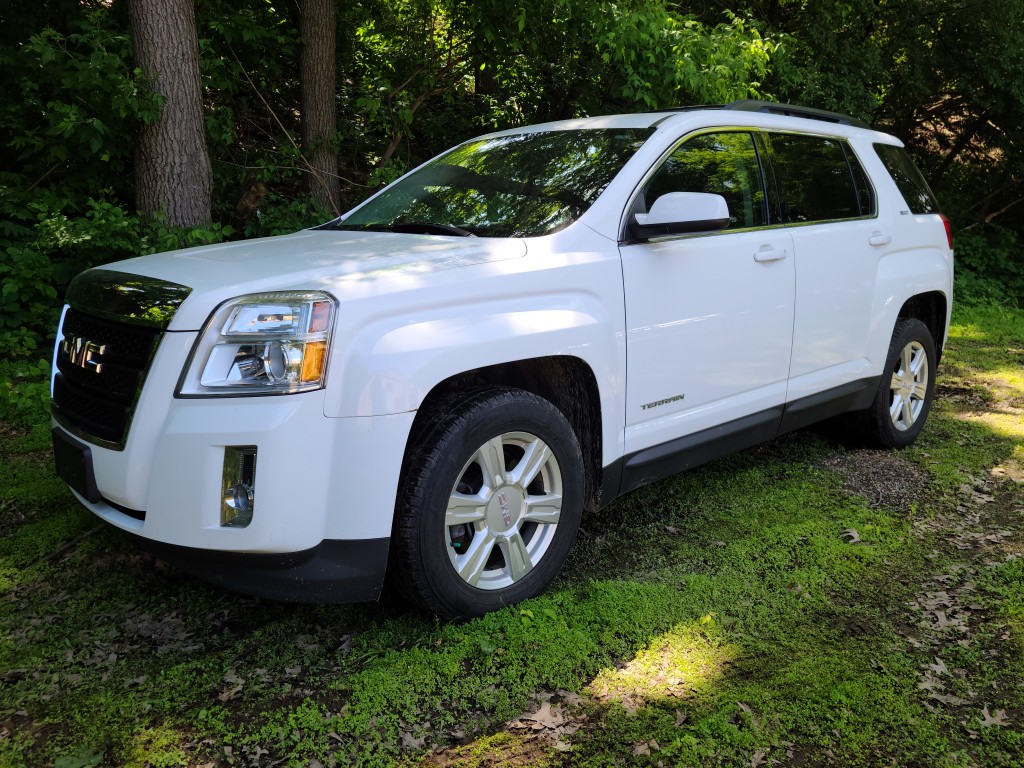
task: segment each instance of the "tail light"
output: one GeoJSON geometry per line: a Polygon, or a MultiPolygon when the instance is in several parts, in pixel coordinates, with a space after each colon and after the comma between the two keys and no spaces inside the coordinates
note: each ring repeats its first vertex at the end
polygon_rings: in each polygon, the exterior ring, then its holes
{"type": "Polygon", "coordinates": [[[954,246],[953,241],[953,237],[951,224],[947,216],[940,213],[939,215],[944,225],[949,249],[952,250],[954,246]]]}

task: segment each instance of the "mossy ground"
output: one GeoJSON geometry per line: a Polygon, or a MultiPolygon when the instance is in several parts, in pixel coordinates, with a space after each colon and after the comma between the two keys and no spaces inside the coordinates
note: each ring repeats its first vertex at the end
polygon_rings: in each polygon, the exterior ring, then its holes
{"type": "Polygon", "coordinates": [[[251,599],[208,586],[162,565],[80,509],[52,473],[46,425],[0,429],[0,766],[410,765],[511,766],[715,765],[1018,766],[1024,754],[1024,531],[1024,313],[976,307],[958,312],[940,373],[938,403],[918,444],[903,453],[853,450],[825,430],[798,433],[638,491],[588,519],[562,576],[545,596],[465,624],[440,624],[391,599],[369,606],[300,606],[251,599]]]}

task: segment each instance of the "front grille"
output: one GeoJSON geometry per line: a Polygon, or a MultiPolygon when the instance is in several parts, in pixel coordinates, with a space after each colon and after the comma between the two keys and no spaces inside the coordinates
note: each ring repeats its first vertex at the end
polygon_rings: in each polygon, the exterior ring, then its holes
{"type": "Polygon", "coordinates": [[[160,329],[127,324],[99,318],[69,308],[65,315],[58,344],[57,365],[53,388],[53,405],[55,416],[82,436],[123,448],[133,408],[161,333],[160,329]]]}

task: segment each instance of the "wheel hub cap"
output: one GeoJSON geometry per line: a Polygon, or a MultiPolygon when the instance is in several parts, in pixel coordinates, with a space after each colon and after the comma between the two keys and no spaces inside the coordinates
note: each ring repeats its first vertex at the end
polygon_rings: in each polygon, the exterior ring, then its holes
{"type": "Polygon", "coordinates": [[[911,428],[920,417],[925,405],[930,373],[927,355],[922,345],[916,341],[912,341],[904,347],[897,359],[895,369],[891,376],[890,390],[891,394],[890,416],[896,430],[905,431],[911,428]]]}
{"type": "Polygon", "coordinates": [[[499,535],[517,529],[519,521],[522,515],[525,497],[524,490],[516,486],[504,485],[493,495],[487,505],[486,521],[487,527],[493,535],[499,535]]]}
{"type": "Polygon", "coordinates": [[[467,584],[482,589],[504,589],[525,577],[545,556],[555,535],[562,507],[562,478],[556,456],[540,438],[526,432],[511,432],[497,436],[478,448],[463,468],[450,495],[445,517],[446,541],[449,559],[456,572],[467,584]]]}

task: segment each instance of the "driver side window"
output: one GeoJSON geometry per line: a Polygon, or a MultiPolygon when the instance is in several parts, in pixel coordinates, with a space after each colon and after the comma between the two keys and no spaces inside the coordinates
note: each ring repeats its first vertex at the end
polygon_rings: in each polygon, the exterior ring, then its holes
{"type": "Polygon", "coordinates": [[[727,201],[731,221],[726,229],[739,229],[765,225],[767,221],[766,203],[760,166],[752,135],[741,132],[724,132],[700,135],[686,141],[675,150],[650,180],[643,190],[644,202],[648,211],[657,198],[668,192],[701,192],[721,195],[727,201]]]}

